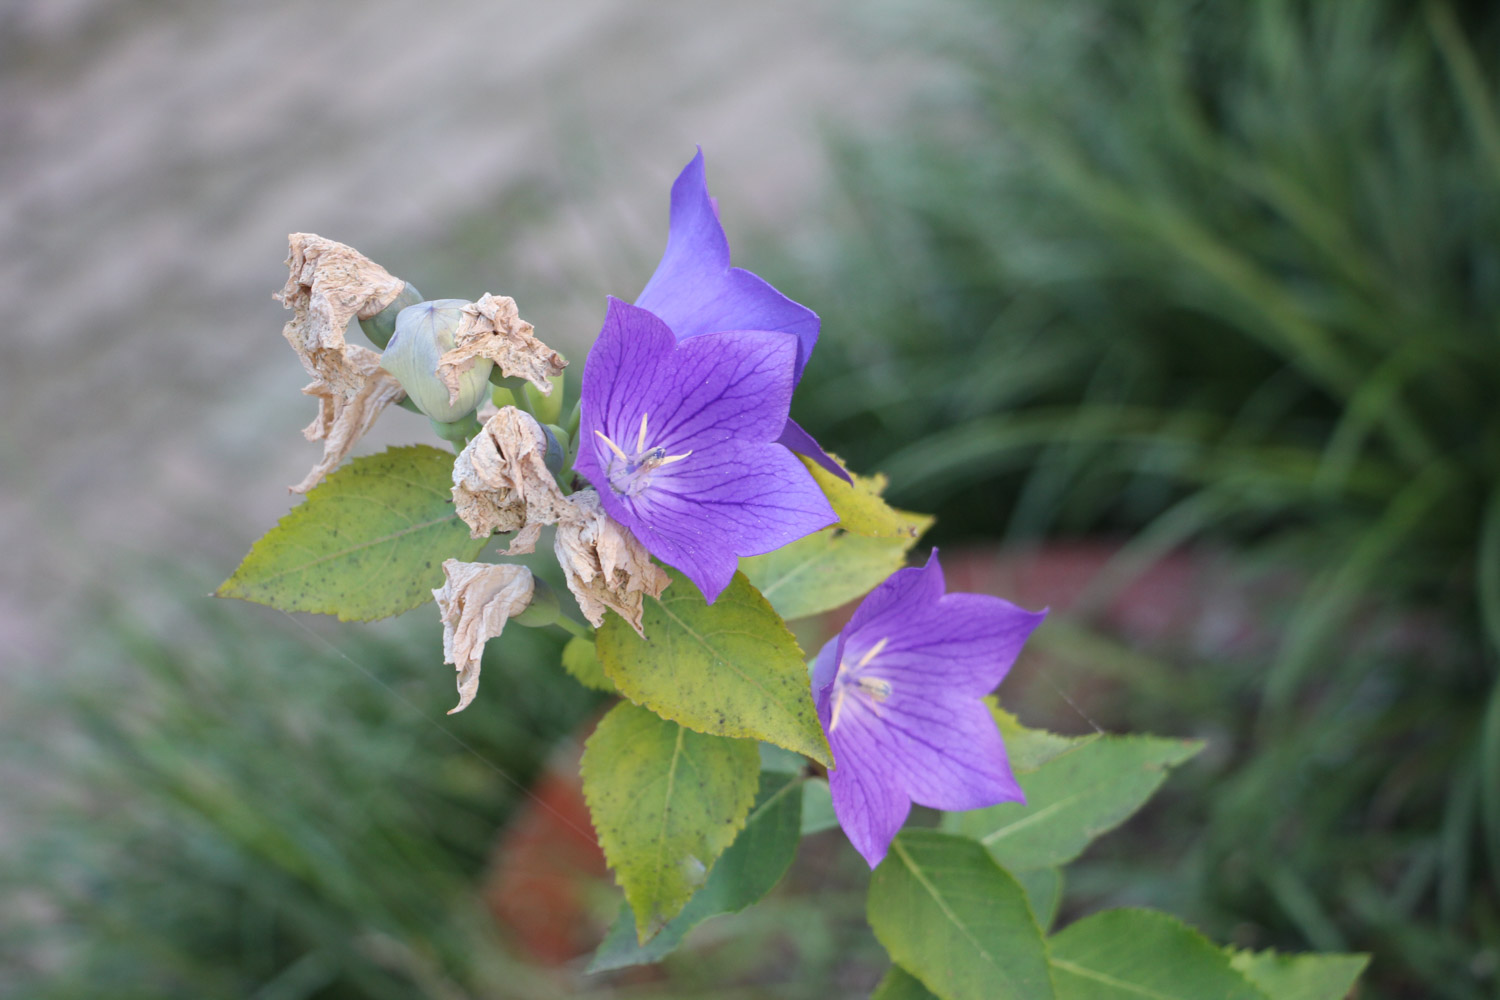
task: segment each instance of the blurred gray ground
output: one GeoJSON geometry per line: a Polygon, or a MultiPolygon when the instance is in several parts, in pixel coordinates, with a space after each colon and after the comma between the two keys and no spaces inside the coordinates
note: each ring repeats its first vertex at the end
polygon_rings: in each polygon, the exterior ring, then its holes
{"type": "MultiPolygon", "coordinates": [[[[46,662],[67,652],[70,630],[58,626],[70,602],[90,587],[127,592],[150,562],[178,564],[209,581],[228,574],[250,543],[294,503],[284,487],[299,479],[319,451],[298,434],[315,407],[297,392],[307,379],[279,332],[286,315],[269,294],[283,283],[286,233],[309,230],[356,246],[433,297],[511,293],[544,338],[580,363],[610,294],[634,296],[664,245],[668,183],[701,142],[740,264],[753,238],[794,241],[817,231],[827,168],[820,130],[877,126],[923,71],[866,43],[834,0],[771,0],[714,4],[601,0],[428,3],[203,3],[84,0],[7,0],[0,4],[0,293],[7,321],[0,337],[0,542],[4,547],[0,655],[13,662],[46,662]]],[[[389,413],[362,450],[429,438],[424,421],[403,411],[389,413]]]]}

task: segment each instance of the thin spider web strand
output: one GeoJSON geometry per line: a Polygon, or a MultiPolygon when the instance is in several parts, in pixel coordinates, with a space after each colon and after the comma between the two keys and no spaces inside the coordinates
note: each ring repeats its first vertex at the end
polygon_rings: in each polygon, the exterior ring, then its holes
{"type": "Polygon", "coordinates": [[[344,651],[287,612],[281,611],[283,615],[311,638],[348,663],[416,715],[444,734],[454,743],[480,761],[512,785],[534,804],[547,812],[572,831],[590,840],[596,839],[593,831],[583,829],[538,796],[500,765],[489,759],[449,729],[344,651]]]}

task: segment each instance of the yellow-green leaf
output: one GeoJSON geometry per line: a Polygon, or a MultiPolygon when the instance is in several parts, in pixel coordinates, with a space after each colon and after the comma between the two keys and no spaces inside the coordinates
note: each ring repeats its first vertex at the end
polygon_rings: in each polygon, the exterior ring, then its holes
{"type": "Polygon", "coordinates": [[[915,540],[912,536],[866,537],[832,527],[812,534],[768,554],[740,559],[740,569],[785,620],[793,620],[831,610],[867,593],[905,563],[905,554],[915,540]]]}
{"type": "Polygon", "coordinates": [[[1050,760],[1097,737],[1072,737],[1055,734],[1045,730],[1028,728],[1020,724],[1016,716],[1000,707],[996,699],[991,696],[984,699],[998,725],[1012,769],[1019,774],[1035,771],[1050,760]]]}
{"type": "Polygon", "coordinates": [[[564,647],[561,657],[562,665],[567,672],[586,687],[605,692],[615,692],[615,686],[605,674],[597,656],[594,642],[584,638],[574,636],[564,647]]]}
{"type": "Polygon", "coordinates": [[[643,944],[675,917],[706,882],[716,860],[735,839],[755,799],[759,778],[759,755],[755,742],[699,734],[631,704],[619,703],[605,716],[587,742],[582,761],[584,793],[599,841],[636,918],[638,940],[643,944]]]}
{"type": "MultiPolygon", "coordinates": [[[[839,526],[851,533],[870,537],[905,538],[913,541],[929,528],[933,520],[932,516],[903,511],[889,506],[881,497],[888,480],[881,474],[865,477],[851,473],[852,485],[833,475],[807,457],[799,456],[822,490],[840,519],[839,526]]],[[[837,456],[830,456],[843,465],[837,456]]]]}
{"type": "Polygon", "coordinates": [[[335,614],[342,620],[367,621],[398,614],[432,600],[432,590],[443,583],[442,563],[447,559],[474,560],[487,540],[470,538],[469,528],[455,515],[451,497],[452,454],[424,445],[391,448],[377,455],[359,457],[333,473],[254,545],[234,574],[217,590],[217,596],[239,598],[284,610],[335,614]]]}
{"type": "Polygon", "coordinates": [[[1348,997],[1358,978],[1368,964],[1370,956],[1363,954],[1281,954],[1274,951],[1255,952],[1229,950],[1231,965],[1272,1000],[1343,1000],[1348,997]]]}
{"type": "Polygon", "coordinates": [[[773,608],[739,572],[713,605],[708,605],[695,586],[677,571],[668,569],[673,581],[660,598],[644,600],[644,640],[619,616],[609,616],[596,634],[596,652],[607,676],[625,697],[693,730],[714,735],[760,739],[832,765],[832,755],[814,709],[804,657],[795,640],[773,608]]]}
{"type": "Polygon", "coordinates": [[[777,884],[790,866],[800,841],[801,776],[763,769],[755,804],[736,839],[714,866],[704,887],[696,893],[684,909],[645,945],[638,944],[629,907],[624,907],[590,962],[589,973],[657,962],[677,948],[691,929],[717,915],[738,912],[760,900],[777,884]]]}

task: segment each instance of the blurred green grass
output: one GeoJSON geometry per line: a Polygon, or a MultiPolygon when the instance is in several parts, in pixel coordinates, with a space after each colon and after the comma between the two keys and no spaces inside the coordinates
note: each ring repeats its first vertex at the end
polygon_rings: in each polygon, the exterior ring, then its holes
{"type": "Polygon", "coordinates": [[[27,691],[30,710],[5,732],[6,758],[35,778],[6,796],[21,821],[19,850],[8,850],[0,873],[9,905],[1,909],[0,966],[37,996],[264,997],[462,995],[517,984],[529,996],[553,995],[506,950],[479,903],[477,885],[498,829],[558,741],[575,731],[597,699],[553,667],[560,643],[529,629],[509,636],[504,656],[486,657],[487,699],[457,717],[442,717],[453,697],[450,669],[441,665],[436,622],[404,619],[376,629],[311,629],[275,611],[208,599],[178,575],[142,572],[130,603],[111,597],[84,617],[98,625],[81,637],[75,658],[27,691]]]}
{"type": "Polygon", "coordinates": [[[1136,696],[1127,677],[1111,689],[1110,724],[1163,731],[1216,730],[1228,757],[1156,818],[1163,843],[1192,845],[1193,879],[1173,875],[1176,853],[1155,856],[1156,887],[1129,886],[1150,874],[1116,856],[1082,875],[1092,890],[1119,899],[1149,891],[1219,935],[1265,946],[1372,949],[1377,957],[1365,997],[1492,997],[1500,963],[1500,471],[1500,10],[1489,4],[1182,0],[952,0],[890,27],[944,59],[954,72],[889,140],[841,140],[838,242],[828,259],[790,262],[778,277],[795,297],[819,303],[827,331],[793,412],[858,467],[887,470],[897,502],[939,513],[938,541],[1124,538],[1123,567],[1187,546],[1233,549],[1247,571],[1287,573],[1296,594],[1264,624],[1280,633],[1273,656],[1252,663],[1191,666],[1136,696]]]}
{"type": "MultiPolygon", "coordinates": [[[[130,589],[112,588],[80,611],[69,661],[7,682],[8,723],[0,732],[0,815],[6,822],[0,833],[0,992],[9,997],[378,998],[550,997],[651,998],[828,996],[832,982],[876,980],[884,966],[863,922],[860,860],[830,835],[808,845],[789,882],[799,884],[748,913],[712,922],[661,972],[584,975],[586,959],[551,969],[529,957],[494,921],[484,899],[504,825],[532,804],[528,791],[551,759],[562,760],[605,698],[577,684],[559,665],[563,635],[514,627],[486,650],[481,697],[458,716],[443,715],[456,699],[433,608],[372,625],[345,625],[204,596],[210,584],[178,569],[136,565],[130,589]]],[[[594,906],[600,938],[620,905],[617,892],[601,880],[594,906]]],[[[508,911],[522,919],[531,904],[550,915],[557,899],[510,899],[508,911]]]]}

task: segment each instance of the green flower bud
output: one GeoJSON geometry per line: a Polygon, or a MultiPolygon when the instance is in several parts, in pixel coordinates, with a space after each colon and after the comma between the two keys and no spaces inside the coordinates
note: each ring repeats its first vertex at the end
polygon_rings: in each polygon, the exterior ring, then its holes
{"type": "Polygon", "coordinates": [[[543,424],[559,424],[562,414],[564,377],[560,375],[547,379],[552,386],[552,393],[545,395],[529,382],[522,386],[522,394],[528,410],[543,424]]]}
{"type": "Polygon", "coordinates": [[[367,319],[359,319],[359,324],[366,337],[378,348],[384,351],[395,329],[398,314],[409,306],[422,302],[422,294],[408,281],[399,295],[374,316],[367,319]]]}
{"type": "Polygon", "coordinates": [[[544,458],[544,464],[554,477],[562,477],[569,449],[569,442],[568,435],[560,427],[550,424],[543,424],[542,428],[547,442],[544,458]]]}
{"type": "Polygon", "coordinates": [[[557,621],[561,612],[559,601],[553,589],[542,579],[533,577],[534,589],[529,605],[512,619],[516,624],[531,628],[545,627],[557,621]]]}
{"type": "Polygon", "coordinates": [[[418,303],[402,309],[397,317],[394,332],[382,356],[382,366],[396,377],[418,408],[435,422],[452,423],[474,410],[485,395],[493,362],[483,358],[475,358],[471,367],[459,375],[459,395],[450,403],[448,389],[436,374],[440,357],[455,346],[455,334],[467,302],[459,299],[443,299],[418,303]]]}

